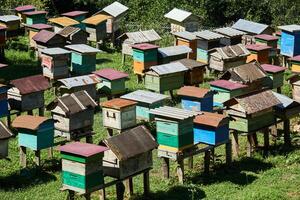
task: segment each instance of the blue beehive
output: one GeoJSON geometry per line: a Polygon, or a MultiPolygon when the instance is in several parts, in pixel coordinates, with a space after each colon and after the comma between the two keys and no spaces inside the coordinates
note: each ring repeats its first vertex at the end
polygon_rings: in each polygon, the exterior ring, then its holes
{"type": "Polygon", "coordinates": [[[9,113],[8,107],[7,92],[7,86],[5,85],[0,84],[0,117],[7,116],[9,113]]]}
{"type": "Polygon", "coordinates": [[[192,86],[185,86],[178,90],[177,94],[181,97],[181,100],[182,108],[186,110],[197,111],[203,111],[212,112],[213,108],[213,98],[214,92],[208,89],[200,88],[192,86]]]}
{"type": "Polygon", "coordinates": [[[194,144],[203,143],[211,145],[217,145],[227,143],[229,140],[229,122],[228,118],[224,115],[214,113],[204,112],[202,114],[195,117],[194,122],[194,144]]]}
{"type": "Polygon", "coordinates": [[[300,55],[300,25],[288,25],[284,26],[279,26],[279,30],[280,28],[282,31],[281,35],[280,54],[285,56],[292,57],[299,55],[300,55]]]}

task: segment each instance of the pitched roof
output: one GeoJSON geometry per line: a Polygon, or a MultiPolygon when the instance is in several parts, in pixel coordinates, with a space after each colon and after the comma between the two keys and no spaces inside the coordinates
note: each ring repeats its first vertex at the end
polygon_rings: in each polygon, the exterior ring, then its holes
{"type": "Polygon", "coordinates": [[[184,65],[179,62],[172,62],[174,63],[170,63],[161,65],[152,66],[150,69],[159,75],[165,75],[179,72],[183,72],[188,70],[189,69],[184,66],[184,65]]]}
{"type": "Polygon", "coordinates": [[[42,30],[36,34],[32,37],[33,40],[37,42],[45,43],[49,42],[52,38],[57,37],[57,36],[62,37],[62,36],[55,33],[51,31],[46,30],[42,30]]]}
{"type": "Polygon", "coordinates": [[[32,10],[36,9],[36,7],[32,5],[26,5],[22,6],[19,6],[15,8],[16,11],[21,12],[25,11],[32,10]]]}
{"type": "Polygon", "coordinates": [[[228,37],[232,37],[241,36],[245,35],[246,33],[242,31],[234,29],[230,27],[224,27],[222,28],[218,28],[214,30],[215,32],[219,33],[228,37]]]}
{"type": "Polygon", "coordinates": [[[158,48],[158,52],[160,56],[165,57],[175,56],[184,54],[188,54],[188,53],[192,52],[192,49],[186,46],[182,45],[178,46],[172,46],[160,48],[158,48]]]}
{"type": "Polygon", "coordinates": [[[120,97],[123,99],[126,99],[134,101],[139,102],[150,104],[156,103],[157,102],[162,101],[170,97],[167,96],[162,94],[161,94],[153,92],[142,90],[136,90],[136,91],[126,94],[120,97]]]}
{"type": "Polygon", "coordinates": [[[243,110],[243,113],[248,114],[252,114],[271,108],[281,103],[276,97],[271,90],[267,90],[265,91],[253,93],[238,97],[233,98],[225,102],[224,105],[228,107],[235,106],[233,105],[239,104],[243,110]]]}
{"type": "Polygon", "coordinates": [[[273,91],[273,93],[276,97],[281,103],[277,105],[276,104],[276,108],[282,109],[286,109],[290,107],[299,106],[300,106],[300,103],[282,94],[277,93],[273,91]]]}
{"type": "Polygon", "coordinates": [[[47,90],[50,86],[48,79],[41,75],[34,75],[36,76],[31,76],[23,78],[17,79],[10,81],[10,84],[17,88],[20,92],[20,94],[24,95],[36,92],[47,90]]]}
{"type": "Polygon", "coordinates": [[[15,15],[2,15],[4,16],[0,16],[0,21],[5,23],[6,22],[15,21],[19,21],[20,19],[21,18],[15,15]]]}
{"type": "Polygon", "coordinates": [[[69,26],[71,26],[80,24],[79,22],[71,18],[67,17],[58,17],[54,18],[51,18],[47,20],[52,23],[57,24],[64,27],[69,26]]]}
{"type": "Polygon", "coordinates": [[[175,21],[182,22],[192,15],[192,13],[187,11],[175,8],[171,10],[171,11],[164,15],[164,17],[175,21]]]}
{"type": "Polygon", "coordinates": [[[104,68],[106,69],[101,69],[94,72],[92,73],[102,78],[110,80],[115,80],[119,79],[126,78],[129,76],[128,74],[114,69],[108,68],[104,68]]]}
{"type": "Polygon", "coordinates": [[[32,24],[34,25],[27,26],[27,27],[38,30],[46,30],[53,29],[53,26],[46,24],[32,24]]]}
{"type": "Polygon", "coordinates": [[[250,53],[245,46],[241,44],[237,44],[237,45],[228,46],[217,48],[215,48],[215,52],[211,53],[211,56],[215,56],[214,55],[218,57],[220,56],[220,59],[227,60],[234,58],[241,57],[245,57],[249,55],[250,55],[250,53]],[[215,54],[217,53],[218,55],[215,54]]]}
{"type": "Polygon", "coordinates": [[[291,62],[292,61],[300,62],[300,55],[290,58],[291,62]]]}
{"type": "Polygon", "coordinates": [[[214,113],[206,112],[202,112],[202,114],[196,116],[194,120],[195,125],[196,124],[208,126],[217,128],[218,127],[225,125],[225,124],[229,124],[229,121],[226,115],[214,113]]]}
{"type": "Polygon", "coordinates": [[[284,31],[291,32],[299,32],[300,30],[300,25],[293,24],[291,25],[279,26],[278,28],[284,31]]]}
{"type": "Polygon", "coordinates": [[[153,114],[159,117],[172,118],[170,119],[180,120],[184,120],[189,118],[193,118],[195,116],[199,114],[201,114],[201,112],[198,112],[186,110],[174,107],[164,106],[158,108],[152,109],[151,108],[149,113],[153,114]]]}
{"type": "Polygon", "coordinates": [[[85,19],[86,20],[81,21],[84,23],[93,25],[97,25],[111,18],[110,16],[102,14],[98,14],[96,15],[95,15],[85,19]]]}
{"type": "Polygon", "coordinates": [[[198,98],[202,98],[206,96],[206,95],[210,93],[211,95],[212,91],[208,89],[202,88],[191,86],[185,86],[181,88],[177,91],[177,95],[180,96],[185,96],[198,98]]]}
{"type": "Polygon", "coordinates": [[[196,35],[191,32],[185,31],[181,32],[172,32],[172,33],[174,36],[188,40],[195,40],[197,39],[196,35]]]}
{"type": "Polygon", "coordinates": [[[81,31],[83,31],[83,30],[77,27],[68,26],[66,27],[65,27],[61,30],[58,32],[58,34],[63,36],[64,37],[69,37],[69,36],[81,31]]]}
{"type": "Polygon", "coordinates": [[[97,53],[102,52],[102,51],[98,49],[85,44],[75,44],[71,45],[66,45],[65,47],[71,50],[82,53],[97,53]]]}
{"type": "Polygon", "coordinates": [[[230,81],[226,80],[215,80],[217,81],[213,81],[209,83],[211,86],[218,87],[230,90],[234,90],[244,88],[248,87],[246,86],[248,85],[243,85],[243,84],[230,81]]]}
{"type": "Polygon", "coordinates": [[[284,67],[279,66],[268,64],[262,64],[261,66],[264,70],[265,71],[268,73],[276,73],[285,71],[287,69],[284,67]]]}
{"type": "Polygon", "coordinates": [[[204,63],[191,59],[185,58],[187,59],[183,59],[175,61],[175,62],[179,62],[185,66],[186,68],[191,69],[200,67],[204,68],[209,64],[204,63]]]}
{"type": "Polygon", "coordinates": [[[17,129],[22,129],[37,130],[41,124],[47,121],[52,121],[52,119],[49,119],[45,117],[38,116],[24,115],[20,115],[22,116],[18,116],[12,123],[12,127],[16,128],[17,129]]]}
{"type": "Polygon", "coordinates": [[[103,152],[109,149],[106,147],[93,144],[77,142],[73,142],[59,147],[59,150],[63,153],[67,153],[72,154],[83,157],[89,157],[103,152]]]}
{"type": "Polygon", "coordinates": [[[258,34],[260,35],[256,35],[255,38],[267,41],[271,41],[278,40],[278,37],[266,34],[258,34]]]}
{"type": "Polygon", "coordinates": [[[43,11],[30,11],[32,12],[28,12],[22,13],[27,16],[39,15],[43,14],[47,14],[49,12],[43,11]]]}
{"type": "Polygon", "coordinates": [[[62,84],[69,89],[76,87],[78,87],[86,85],[95,85],[100,82],[101,82],[95,75],[91,74],[92,75],[86,75],[74,77],[62,79],[58,79],[60,80],[56,81],[62,84]]]}
{"type": "Polygon", "coordinates": [[[248,50],[257,51],[261,51],[271,49],[272,47],[264,45],[256,44],[249,44],[251,45],[246,45],[246,47],[248,50]]]}
{"type": "Polygon", "coordinates": [[[232,28],[243,31],[250,33],[257,34],[262,34],[269,26],[267,25],[255,22],[243,19],[239,19],[232,27],[232,28]]]}
{"type": "Polygon", "coordinates": [[[131,106],[138,104],[134,101],[128,100],[126,99],[117,98],[101,103],[101,104],[102,107],[107,108],[120,109],[131,106]]]}
{"type": "Polygon", "coordinates": [[[117,17],[122,14],[126,12],[129,8],[122,4],[116,1],[114,2],[113,3],[109,5],[104,8],[103,8],[102,12],[103,11],[110,15],[114,17],[117,17]]]}
{"type": "Polygon", "coordinates": [[[13,136],[13,134],[4,123],[0,121],[0,140],[4,140],[9,138],[13,136]]]}
{"type": "Polygon", "coordinates": [[[150,29],[152,30],[139,31],[133,32],[128,32],[118,37],[121,38],[125,36],[129,39],[126,40],[132,41],[135,44],[140,43],[144,43],[157,41],[161,39],[161,38],[158,34],[154,29],[150,29]]]}
{"type": "Polygon", "coordinates": [[[69,17],[74,17],[88,14],[88,12],[86,11],[72,11],[70,12],[63,13],[60,15],[64,16],[69,17]]]}
{"type": "Polygon", "coordinates": [[[50,48],[42,49],[42,51],[40,51],[44,54],[49,55],[57,55],[66,54],[70,54],[71,52],[62,48],[57,47],[55,48],[50,48]]]}
{"type": "Polygon", "coordinates": [[[196,36],[197,37],[201,39],[210,41],[211,40],[218,40],[225,37],[223,36],[225,35],[222,35],[218,33],[213,32],[208,30],[202,30],[204,31],[194,32],[194,33],[196,36]]]}
{"type": "Polygon", "coordinates": [[[159,47],[159,46],[148,43],[139,43],[141,44],[137,44],[130,46],[134,49],[145,50],[158,49],[159,47]]]}
{"type": "Polygon", "coordinates": [[[107,145],[120,161],[127,160],[134,157],[153,150],[153,149],[157,148],[158,145],[148,129],[144,126],[139,126],[124,132],[123,133],[104,140],[104,143],[107,145]]]}

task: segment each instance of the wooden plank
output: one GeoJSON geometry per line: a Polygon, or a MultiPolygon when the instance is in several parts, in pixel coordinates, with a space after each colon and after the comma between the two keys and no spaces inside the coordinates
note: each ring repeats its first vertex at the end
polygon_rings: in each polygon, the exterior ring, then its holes
{"type": "Polygon", "coordinates": [[[150,191],[150,182],[149,171],[147,171],[143,173],[143,178],[144,192],[144,196],[148,196],[148,195],[150,191]]]}
{"type": "Polygon", "coordinates": [[[188,157],[188,165],[189,169],[193,169],[193,157],[192,155],[189,159],[188,157]]]}
{"type": "Polygon", "coordinates": [[[289,146],[287,147],[291,146],[290,130],[290,121],[291,120],[288,119],[284,120],[284,142],[285,146],[289,146]]]}
{"type": "Polygon", "coordinates": [[[116,185],[116,190],[117,200],[123,200],[124,199],[124,195],[125,187],[123,183],[121,182],[117,182],[116,185]]]}
{"type": "Polygon", "coordinates": [[[204,160],[204,172],[205,174],[209,174],[209,170],[210,160],[210,152],[211,154],[210,150],[206,150],[208,151],[205,151],[204,160]]]}
{"type": "Polygon", "coordinates": [[[238,133],[237,131],[233,131],[232,134],[233,135],[232,140],[232,147],[233,155],[236,159],[239,155],[239,146],[238,133]]]}
{"type": "Polygon", "coordinates": [[[20,146],[20,156],[19,154],[20,158],[20,165],[25,168],[27,166],[26,157],[26,147],[20,146]]]}
{"type": "Polygon", "coordinates": [[[170,159],[168,158],[164,158],[163,156],[162,160],[163,164],[162,165],[163,174],[164,178],[169,178],[170,176],[170,159]]]}
{"type": "Polygon", "coordinates": [[[179,181],[180,184],[183,184],[184,180],[184,161],[185,160],[181,159],[177,161],[177,174],[179,181]]]}
{"type": "Polygon", "coordinates": [[[127,192],[127,193],[129,196],[130,198],[132,196],[134,192],[133,191],[133,180],[134,179],[130,178],[126,180],[125,183],[125,188],[127,192]]]}
{"type": "Polygon", "coordinates": [[[36,150],[34,151],[35,157],[35,162],[37,166],[40,166],[41,162],[39,161],[41,161],[40,154],[40,150],[36,150]]]}
{"type": "Polygon", "coordinates": [[[225,144],[226,158],[226,164],[228,165],[232,163],[232,150],[231,141],[229,141],[229,142],[225,144]]]}
{"type": "Polygon", "coordinates": [[[253,142],[254,144],[252,134],[248,134],[247,137],[247,157],[251,157],[253,152],[253,142]]]}

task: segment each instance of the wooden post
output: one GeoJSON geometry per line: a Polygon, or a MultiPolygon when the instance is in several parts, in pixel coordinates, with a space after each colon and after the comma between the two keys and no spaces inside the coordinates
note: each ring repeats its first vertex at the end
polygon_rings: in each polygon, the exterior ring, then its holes
{"type": "Polygon", "coordinates": [[[105,189],[106,188],[104,188],[99,191],[100,195],[99,193],[99,199],[102,200],[106,200],[105,189]]]}
{"type": "Polygon", "coordinates": [[[107,128],[108,136],[109,138],[113,136],[113,129],[109,128],[107,128]]]}
{"type": "Polygon", "coordinates": [[[126,191],[128,192],[129,196],[129,197],[133,195],[134,191],[133,193],[133,180],[134,179],[130,178],[126,180],[125,183],[126,191]]]}
{"type": "Polygon", "coordinates": [[[168,91],[170,92],[171,99],[174,100],[174,97],[173,90],[168,91]]]}
{"type": "Polygon", "coordinates": [[[225,144],[226,162],[227,165],[231,164],[232,160],[232,152],[231,141],[229,140],[230,141],[225,144]]]}
{"type": "Polygon", "coordinates": [[[184,180],[184,161],[183,159],[179,159],[178,161],[177,159],[177,174],[179,181],[179,183],[183,184],[184,180]]]}
{"type": "Polygon", "coordinates": [[[268,154],[269,146],[269,129],[267,128],[263,130],[264,138],[264,155],[266,156],[268,154]]]}
{"type": "Polygon", "coordinates": [[[271,127],[271,134],[273,143],[276,145],[277,136],[278,136],[277,128],[277,124],[276,124],[272,126],[271,127]]]}
{"type": "Polygon", "coordinates": [[[68,199],[70,200],[74,200],[75,198],[75,192],[71,190],[68,190],[68,199]]]}
{"type": "Polygon", "coordinates": [[[39,109],[39,116],[44,116],[44,109],[45,111],[44,107],[40,108],[39,109]]]}
{"type": "Polygon", "coordinates": [[[48,158],[51,159],[53,158],[53,147],[49,147],[51,148],[48,148],[48,158]]]}
{"type": "Polygon", "coordinates": [[[204,172],[205,174],[209,174],[209,170],[210,160],[210,150],[206,150],[205,152],[204,159],[204,172]]]}
{"type": "Polygon", "coordinates": [[[233,135],[232,140],[232,147],[233,155],[236,159],[239,155],[239,145],[238,136],[238,132],[234,130],[232,134],[233,135]]]}
{"type": "Polygon", "coordinates": [[[253,152],[253,137],[251,135],[254,133],[251,133],[247,134],[247,157],[251,157],[253,152]]]}
{"type": "Polygon", "coordinates": [[[164,158],[163,156],[162,161],[163,162],[162,166],[164,178],[169,178],[170,176],[170,168],[169,167],[170,163],[169,158],[164,158]]]}
{"type": "Polygon", "coordinates": [[[215,163],[215,149],[213,148],[209,151],[211,151],[210,154],[211,159],[213,167],[215,163]]]}
{"type": "Polygon", "coordinates": [[[30,115],[33,115],[33,110],[31,110],[27,112],[29,116],[30,115]]]}
{"type": "Polygon", "coordinates": [[[84,196],[86,200],[90,200],[91,198],[90,193],[86,194],[84,194],[84,196]]]}
{"type": "Polygon", "coordinates": [[[290,121],[291,120],[287,119],[285,120],[284,121],[284,142],[285,146],[291,146],[291,142],[290,131],[290,121]]]}
{"type": "Polygon", "coordinates": [[[189,169],[193,169],[193,156],[192,156],[188,158],[188,165],[189,169]]]}
{"type": "Polygon", "coordinates": [[[257,132],[256,134],[256,132],[252,134],[251,135],[254,147],[255,148],[259,147],[258,146],[257,132]]]}
{"type": "Polygon", "coordinates": [[[124,199],[124,195],[125,187],[123,183],[121,182],[117,182],[116,185],[116,190],[117,200],[123,200],[124,199]]]}
{"type": "Polygon", "coordinates": [[[34,151],[35,157],[35,162],[37,166],[40,166],[40,159],[41,161],[40,156],[40,150],[36,150],[34,151]]]}
{"type": "Polygon", "coordinates": [[[122,54],[122,66],[124,66],[126,61],[126,56],[123,52],[122,54]]]}
{"type": "Polygon", "coordinates": [[[281,95],[281,87],[278,87],[277,89],[277,93],[280,93],[281,95]]]}
{"type": "Polygon", "coordinates": [[[19,154],[20,158],[20,165],[25,168],[27,166],[26,157],[26,147],[20,146],[20,154],[19,152],[20,156],[19,154]]]}
{"type": "Polygon", "coordinates": [[[10,112],[7,116],[7,127],[11,128],[11,117],[10,112]]]}
{"type": "Polygon", "coordinates": [[[147,196],[150,192],[150,184],[149,171],[146,171],[143,175],[144,192],[144,195],[147,196]]]}

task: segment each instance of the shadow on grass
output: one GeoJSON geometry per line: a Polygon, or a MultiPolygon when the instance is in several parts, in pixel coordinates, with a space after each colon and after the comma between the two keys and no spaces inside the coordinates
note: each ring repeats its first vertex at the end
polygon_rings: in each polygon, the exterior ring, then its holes
{"type": "Polygon", "coordinates": [[[110,59],[104,58],[100,58],[96,60],[96,64],[101,64],[114,62],[110,59]]]}
{"type": "Polygon", "coordinates": [[[256,176],[251,174],[247,174],[247,172],[250,172],[257,173],[261,171],[265,171],[273,167],[273,165],[254,158],[242,158],[242,159],[238,161],[234,161],[230,166],[224,165],[220,165],[216,167],[214,172],[208,175],[204,174],[203,172],[198,174],[192,174],[193,177],[189,177],[189,175],[187,176],[187,180],[188,182],[192,182],[194,184],[201,184],[208,185],[221,182],[228,182],[228,181],[241,186],[251,184],[257,178],[256,176]]]}
{"type": "Polygon", "coordinates": [[[196,199],[194,200],[202,199],[206,197],[205,192],[198,187],[197,187],[190,185],[184,186],[186,185],[181,185],[183,186],[178,186],[172,187],[166,191],[159,191],[154,193],[150,193],[149,196],[146,197],[142,195],[138,195],[131,198],[129,199],[134,200],[173,200],[196,199]]]}

